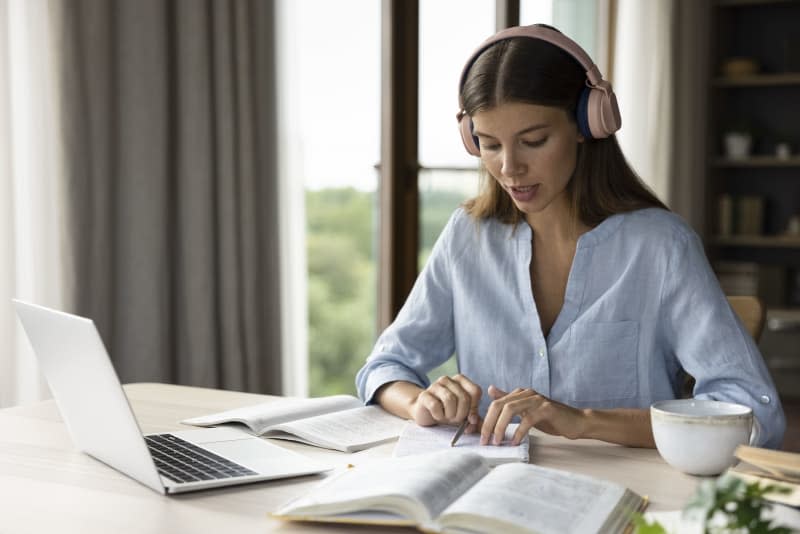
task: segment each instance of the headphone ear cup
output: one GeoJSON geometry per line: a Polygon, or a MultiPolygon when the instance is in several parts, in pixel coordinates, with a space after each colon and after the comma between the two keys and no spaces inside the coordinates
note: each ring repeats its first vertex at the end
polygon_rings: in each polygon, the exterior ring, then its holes
{"type": "Polygon", "coordinates": [[[596,139],[608,137],[621,128],[621,119],[615,94],[610,89],[606,90],[597,88],[592,88],[586,87],[589,91],[587,102],[587,120],[591,136],[596,139]]]}
{"type": "Polygon", "coordinates": [[[480,153],[479,142],[477,137],[473,136],[473,126],[471,118],[465,113],[464,113],[459,122],[459,128],[463,144],[469,154],[479,157],[480,153]]]}
{"type": "Polygon", "coordinates": [[[621,117],[615,93],[612,91],[606,92],[608,93],[603,92],[603,97],[601,101],[601,120],[604,128],[610,136],[621,128],[621,117]]]}

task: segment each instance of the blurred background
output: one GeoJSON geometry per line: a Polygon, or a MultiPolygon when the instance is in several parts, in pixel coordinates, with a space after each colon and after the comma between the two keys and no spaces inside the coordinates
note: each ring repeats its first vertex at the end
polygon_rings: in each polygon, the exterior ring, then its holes
{"type": "MultiPolygon", "coordinates": [[[[393,318],[452,210],[477,191],[477,161],[464,151],[456,130],[457,82],[464,61],[482,40],[509,24],[553,24],[584,47],[615,87],[624,121],[618,137],[629,162],[655,192],[701,234],[726,294],[758,296],[768,308],[760,344],[791,419],[785,448],[800,451],[800,106],[799,0],[208,0],[0,0],[0,304],[0,407],[26,403],[49,396],[9,301],[14,296],[94,318],[123,382],[154,381],[289,395],[355,393],[353,380],[379,332],[393,318]]],[[[454,371],[452,360],[432,375],[454,371]]]]}

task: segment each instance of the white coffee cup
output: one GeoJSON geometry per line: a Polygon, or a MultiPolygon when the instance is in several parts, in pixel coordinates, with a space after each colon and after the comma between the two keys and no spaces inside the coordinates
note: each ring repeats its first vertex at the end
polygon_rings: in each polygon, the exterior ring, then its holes
{"type": "Polygon", "coordinates": [[[678,399],[655,402],[650,408],[652,429],[657,448],[663,459],[674,468],[692,475],[717,475],[735,463],[734,451],[739,444],[757,444],[759,429],[751,408],[743,405],[719,401],[694,399],[678,399]]]}

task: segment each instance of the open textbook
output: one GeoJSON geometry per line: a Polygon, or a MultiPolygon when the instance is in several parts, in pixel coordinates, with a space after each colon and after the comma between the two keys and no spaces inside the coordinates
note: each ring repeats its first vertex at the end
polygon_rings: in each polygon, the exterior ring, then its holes
{"type": "Polygon", "coordinates": [[[490,466],[494,466],[510,462],[529,462],[530,437],[526,436],[519,445],[514,446],[510,443],[518,426],[517,424],[511,424],[507,427],[504,441],[499,445],[480,445],[480,434],[463,434],[455,446],[451,448],[450,444],[456,429],[450,426],[440,426],[422,427],[412,421],[408,421],[403,428],[392,455],[398,457],[420,454],[441,450],[465,450],[479,454],[484,457],[490,466]]]}
{"type": "Polygon", "coordinates": [[[773,478],[784,481],[796,483],[800,483],[800,453],[796,453],[784,451],[777,451],[763,448],[741,445],[735,451],[735,456],[767,473],[773,478]]]}
{"type": "Polygon", "coordinates": [[[472,452],[437,451],[433,453],[389,459],[361,464],[333,475],[302,497],[293,500],[270,515],[285,520],[413,526],[425,532],[497,532],[524,534],[614,533],[624,531],[630,522],[632,512],[644,510],[647,501],[624,487],[598,479],[528,464],[505,464],[491,469],[484,458],[472,452]]]}
{"type": "Polygon", "coordinates": [[[743,445],[736,448],[735,455],[743,462],[727,470],[727,473],[743,480],[747,483],[757,482],[761,485],[775,486],[783,489],[786,493],[769,492],[764,495],[764,499],[796,508],[800,508],[800,453],[772,450],[743,445]]]}
{"type": "Polygon", "coordinates": [[[230,423],[246,425],[253,433],[264,437],[296,441],[315,446],[347,452],[359,451],[397,438],[406,420],[390,414],[378,406],[365,406],[355,397],[347,394],[315,398],[287,398],[184,420],[181,423],[207,427],[230,423]]]}

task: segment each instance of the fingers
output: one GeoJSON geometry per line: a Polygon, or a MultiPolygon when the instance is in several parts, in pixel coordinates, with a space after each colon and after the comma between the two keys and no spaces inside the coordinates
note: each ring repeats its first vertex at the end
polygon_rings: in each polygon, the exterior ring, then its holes
{"type": "Polygon", "coordinates": [[[511,438],[511,444],[515,446],[519,444],[525,437],[529,433],[530,429],[536,425],[543,415],[542,406],[548,402],[547,399],[537,394],[533,394],[535,395],[511,402],[504,408],[504,411],[512,412],[520,416],[520,421],[514,434],[511,438]]]}
{"type": "Polygon", "coordinates": [[[428,389],[441,401],[443,407],[445,422],[461,422],[467,416],[471,402],[470,397],[460,384],[447,376],[442,376],[428,389]]]}
{"type": "Polygon", "coordinates": [[[459,384],[469,397],[470,403],[468,411],[468,415],[471,425],[477,425],[480,419],[478,413],[482,391],[481,387],[470,380],[465,375],[458,374],[453,377],[453,380],[459,384]]]}
{"type": "Polygon", "coordinates": [[[421,426],[430,426],[435,425],[440,421],[444,419],[444,410],[440,401],[427,389],[419,393],[413,404],[412,415],[415,422],[421,426]]]}
{"type": "MultiPolygon", "coordinates": [[[[476,421],[474,423],[470,422],[470,424],[465,428],[465,433],[470,434],[478,433],[482,425],[482,421],[479,416],[475,416],[476,421]]],[[[472,415],[469,416],[472,418],[472,415]]]]}
{"type": "Polygon", "coordinates": [[[481,430],[481,445],[491,444],[500,445],[504,440],[507,428],[515,416],[521,416],[520,425],[512,439],[513,444],[517,445],[535,423],[538,406],[546,399],[531,389],[517,388],[510,393],[506,393],[490,385],[489,392],[491,397],[495,397],[489,408],[481,430]]]}
{"type": "Polygon", "coordinates": [[[511,444],[514,446],[519,445],[528,434],[530,430],[534,425],[530,418],[526,417],[522,417],[517,429],[512,438],[511,444]]]}
{"type": "MultiPolygon", "coordinates": [[[[488,389],[488,393],[493,400],[488,409],[481,428],[481,435],[480,442],[482,446],[491,443],[495,443],[493,437],[496,432],[500,415],[505,403],[500,399],[508,395],[491,384],[488,389]]],[[[502,428],[504,433],[505,427],[502,428]]]]}
{"type": "Polygon", "coordinates": [[[426,426],[439,423],[450,424],[460,424],[464,419],[469,417],[470,425],[466,430],[474,432],[480,422],[477,414],[481,393],[481,388],[462,375],[456,375],[452,377],[444,376],[439,378],[425,390],[420,393],[415,402],[414,419],[420,424],[426,426]]]}
{"type": "Polygon", "coordinates": [[[488,389],[488,393],[490,397],[494,400],[496,400],[503,397],[507,395],[508,393],[500,389],[493,385],[490,385],[488,389]]]}

